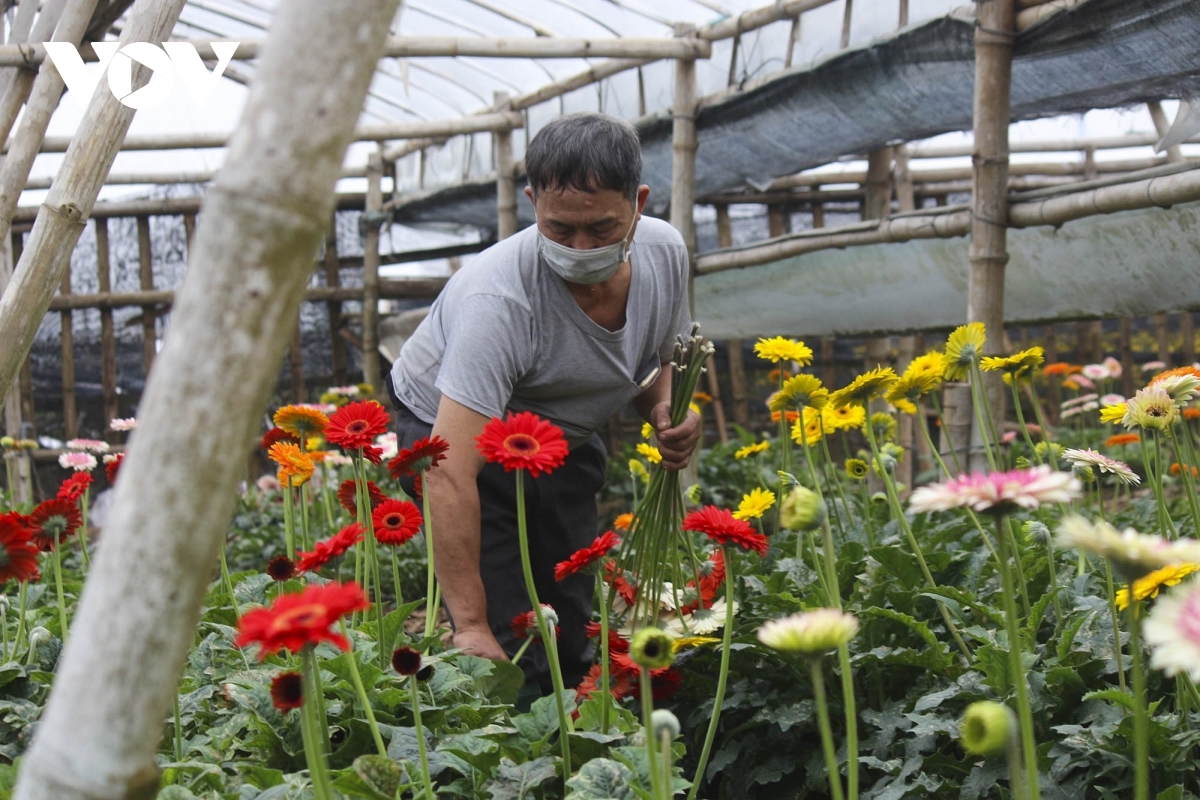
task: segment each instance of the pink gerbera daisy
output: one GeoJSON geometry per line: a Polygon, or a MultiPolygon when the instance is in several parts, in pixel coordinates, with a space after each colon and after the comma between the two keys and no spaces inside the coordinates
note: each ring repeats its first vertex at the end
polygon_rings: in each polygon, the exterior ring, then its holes
{"type": "Polygon", "coordinates": [[[944,482],[921,487],[914,491],[910,500],[909,510],[915,513],[946,510],[967,506],[977,512],[1001,515],[1011,513],[1019,509],[1034,509],[1045,503],[1067,502],[1079,496],[1082,487],[1078,479],[1069,473],[1052,471],[1050,467],[1043,465],[1028,469],[986,474],[975,473],[956,477],[944,482]]]}

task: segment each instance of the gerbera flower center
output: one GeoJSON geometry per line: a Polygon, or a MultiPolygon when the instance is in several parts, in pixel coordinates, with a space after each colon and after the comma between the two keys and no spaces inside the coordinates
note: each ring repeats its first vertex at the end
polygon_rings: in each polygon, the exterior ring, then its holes
{"type": "Polygon", "coordinates": [[[315,625],[326,619],[328,608],[322,604],[310,604],[285,611],[279,614],[271,623],[271,632],[278,632],[315,625]]]}
{"type": "Polygon", "coordinates": [[[533,436],[525,433],[514,433],[505,438],[503,444],[506,450],[512,453],[527,456],[537,454],[541,448],[539,441],[533,436]]]}
{"type": "Polygon", "coordinates": [[[370,425],[366,420],[354,420],[347,424],[345,427],[346,432],[350,434],[364,434],[370,425]]]}
{"type": "Polygon", "coordinates": [[[402,514],[396,513],[386,515],[383,519],[384,526],[390,528],[399,527],[404,524],[405,519],[402,514]]]}

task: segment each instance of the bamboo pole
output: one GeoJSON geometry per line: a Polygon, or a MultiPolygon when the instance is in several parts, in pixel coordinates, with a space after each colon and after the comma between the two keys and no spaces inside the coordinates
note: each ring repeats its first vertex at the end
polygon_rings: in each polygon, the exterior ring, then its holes
{"type": "Polygon", "coordinates": [[[302,321],[298,318],[289,348],[288,357],[290,374],[289,387],[291,402],[297,404],[305,402],[305,389],[303,363],[302,321]]]}
{"type": "Polygon", "coordinates": [[[775,22],[796,18],[804,12],[830,4],[836,0],[791,0],[786,2],[777,2],[744,12],[736,17],[729,17],[706,28],[701,29],[698,33],[699,38],[710,42],[729,38],[764,27],[775,22]]]}
{"type": "MultiPolygon", "coordinates": [[[[3,70],[7,75],[4,81],[4,89],[0,99],[0,142],[7,142],[13,127],[34,86],[38,72],[27,68],[17,68],[3,70]]],[[[37,4],[36,0],[23,1],[18,14],[19,28],[15,23],[9,44],[24,44],[30,36],[37,42],[47,41],[54,35],[55,28],[62,16],[66,0],[53,0],[44,6],[30,32],[27,19],[21,19],[26,12],[31,13],[37,4]]],[[[72,42],[78,44],[79,38],[72,42]]]]}
{"type": "Polygon", "coordinates": [[[1196,360],[1195,330],[1193,313],[1189,311],[1180,313],[1179,322],[1179,329],[1182,340],[1181,356],[1183,365],[1192,365],[1196,360]]]}
{"type": "MultiPolygon", "coordinates": [[[[512,131],[496,131],[492,133],[494,149],[493,159],[497,177],[496,183],[497,193],[497,238],[502,240],[516,233],[518,229],[517,202],[517,193],[514,168],[512,131]]],[[[496,109],[505,109],[509,104],[509,96],[507,92],[494,92],[494,100],[493,104],[496,109]]]]}
{"type": "Polygon", "coordinates": [[[839,50],[846,50],[849,46],[851,29],[852,13],[852,6],[853,0],[844,0],[844,10],[839,45],[839,50]]]}
{"type": "MultiPolygon", "coordinates": [[[[77,419],[73,341],[73,312],[69,309],[60,310],[61,378],[62,410],[64,425],[64,439],[76,439],[76,423],[77,419]]],[[[67,269],[64,271],[59,291],[64,296],[71,295],[71,271],[69,263],[67,269]]]]}
{"type": "MultiPolygon", "coordinates": [[[[347,358],[345,341],[340,334],[342,327],[342,303],[337,300],[328,300],[326,304],[331,348],[331,365],[335,384],[342,385],[348,383],[347,368],[347,358]]],[[[335,213],[327,230],[323,263],[327,287],[334,289],[340,287],[340,273],[337,244],[336,215],[335,213]]]]}
{"type": "Polygon", "coordinates": [[[1121,380],[1122,392],[1125,397],[1132,397],[1136,391],[1135,386],[1134,366],[1132,343],[1132,320],[1127,317],[1122,317],[1119,321],[1119,339],[1120,359],[1122,370],[1121,380]]]}
{"type": "MultiPolygon", "coordinates": [[[[190,263],[209,265],[189,272],[162,357],[139,406],[140,424],[122,468],[101,549],[97,552],[47,706],[23,762],[14,800],[147,800],[157,795],[159,779],[156,754],[200,611],[213,564],[232,515],[239,471],[228,469],[231,454],[248,453],[290,335],[313,260],[333,209],[333,187],[398,1],[340,4],[319,0],[290,0],[279,5],[226,165],[208,197],[190,263]],[[328,76],[337,74],[339,92],[329,92],[328,76]],[[219,406],[221,425],[206,423],[219,406]]],[[[142,41],[160,41],[167,36],[180,7],[138,0],[124,34],[142,41]],[[147,7],[161,24],[147,25],[147,7]]]]}
{"type": "Polygon", "coordinates": [[[366,226],[363,242],[364,253],[363,268],[363,298],[361,307],[363,380],[372,386],[377,393],[382,389],[382,371],[378,348],[380,240],[380,230],[383,220],[378,218],[382,209],[382,157],[376,150],[368,156],[368,185],[365,215],[366,226]]]}
{"type": "MultiPolygon", "coordinates": [[[[673,155],[670,212],[670,223],[682,236],[690,254],[694,258],[696,247],[695,225],[693,216],[695,193],[695,159],[697,147],[695,122],[696,106],[696,70],[694,61],[681,59],[675,61],[675,75],[672,114],[673,118],[672,147],[673,155]]],[[[678,32],[680,38],[688,38],[693,32],[681,28],[678,32]]]]}
{"type": "MultiPolygon", "coordinates": [[[[1108,136],[1029,140],[1010,143],[1010,153],[1071,152],[1082,152],[1090,148],[1098,151],[1136,147],[1153,146],[1162,136],[1150,133],[1130,133],[1108,136]]],[[[954,144],[921,143],[906,145],[908,156],[914,160],[972,156],[973,142],[954,144]]]]}
{"type": "MultiPolygon", "coordinates": [[[[57,296],[52,298],[48,311],[60,311],[67,309],[86,309],[90,308],[107,309],[147,305],[157,308],[161,314],[174,303],[177,292],[173,290],[157,290],[152,291],[110,292],[83,295],[57,296]]],[[[393,299],[426,300],[435,298],[447,282],[445,277],[379,280],[378,299],[393,299]]],[[[304,301],[309,302],[329,302],[362,301],[364,294],[363,287],[343,286],[329,287],[309,287],[305,289],[304,301]]]]}
{"type": "MultiPolygon", "coordinates": [[[[741,339],[731,339],[726,342],[728,355],[732,415],[735,423],[744,428],[749,427],[748,391],[744,360],[743,343],[741,339]]],[[[732,229],[728,205],[717,205],[716,210],[716,222],[718,247],[728,247],[732,245],[732,229]]]]}
{"type": "MultiPolygon", "coordinates": [[[[26,371],[22,370],[22,375],[13,380],[3,402],[4,424],[5,435],[18,439],[24,438],[22,419],[23,378],[26,371]]],[[[32,503],[33,499],[30,462],[26,451],[20,450],[15,453],[7,454],[3,457],[14,459],[17,475],[14,485],[6,486],[16,504],[32,503]]],[[[0,293],[2,293],[11,277],[13,269],[13,257],[12,236],[0,240],[0,293]]]]}
{"type": "MultiPolygon", "coordinates": [[[[217,175],[217,170],[186,172],[179,171],[155,172],[111,173],[105,179],[105,185],[155,185],[178,184],[205,184],[211,182],[217,175]]],[[[46,190],[53,184],[53,176],[27,179],[24,190],[46,190]]],[[[340,174],[340,178],[366,178],[366,165],[344,167],[340,174]]]]}
{"type": "Polygon", "coordinates": [[[706,371],[706,378],[708,393],[712,399],[711,405],[714,413],[714,418],[718,433],[719,441],[723,444],[729,442],[729,434],[726,416],[721,395],[717,369],[716,357],[715,352],[708,359],[706,371]]]}
{"type": "MultiPolygon", "coordinates": [[[[139,264],[139,282],[143,293],[154,293],[152,249],[148,216],[140,216],[136,218],[139,264]]],[[[141,322],[142,328],[143,364],[144,375],[148,376],[155,360],[158,339],[156,320],[157,316],[155,306],[148,303],[143,305],[141,322]]]]}
{"type": "MultiPolygon", "coordinates": [[[[868,154],[868,165],[862,216],[864,220],[884,218],[889,215],[891,207],[894,148],[885,147],[868,154]]],[[[865,347],[864,371],[892,364],[891,336],[868,338],[865,347]]],[[[883,398],[877,398],[868,403],[867,414],[886,411],[888,405],[883,398]]],[[[884,488],[879,476],[873,472],[868,477],[868,487],[872,494],[884,488]]],[[[850,0],[846,0],[846,26],[843,31],[844,38],[848,36],[850,0]]],[[[911,481],[900,481],[908,485],[911,481]]],[[[899,470],[896,477],[899,481],[899,470]]]]}
{"type": "MultiPolygon", "coordinates": [[[[27,355],[38,325],[49,306],[51,298],[93,207],[104,176],[109,171],[135,111],[123,105],[109,92],[98,91],[91,100],[80,124],[76,141],[68,151],[59,170],[60,182],[48,193],[35,222],[13,278],[0,301],[0,391],[8,387],[22,359],[27,355]]],[[[170,33],[184,0],[138,0],[122,36],[122,41],[161,41],[170,33]]],[[[139,65],[134,68],[135,86],[145,85],[150,71],[139,65]]]]}
{"type": "MultiPolygon", "coordinates": [[[[145,199],[124,201],[107,201],[95,203],[89,216],[94,218],[99,217],[128,217],[141,215],[160,216],[180,215],[199,212],[204,204],[204,196],[190,196],[188,197],[145,199]]],[[[362,210],[365,206],[365,193],[344,193],[337,196],[337,208],[343,210],[362,210]]],[[[42,206],[17,207],[13,217],[13,223],[34,221],[42,206]]]]}
{"type": "Polygon", "coordinates": [[[1157,346],[1157,356],[1158,360],[1164,362],[1169,368],[1172,364],[1170,346],[1170,339],[1168,319],[1166,313],[1158,313],[1153,316],[1153,320],[1155,329],[1157,346]]]}
{"type": "MultiPolygon", "coordinates": [[[[902,413],[898,415],[898,434],[899,444],[909,456],[896,462],[896,480],[905,487],[900,494],[906,499],[913,485],[913,477],[919,470],[917,465],[918,451],[913,445],[924,437],[915,436],[915,417],[902,413]]],[[[917,337],[912,335],[898,337],[897,358],[895,364],[896,371],[902,374],[917,354],[917,337]]],[[[918,413],[922,413],[918,406],[918,413]]]]}
{"type": "MultiPolygon", "coordinates": [[[[977,7],[978,24],[975,29],[975,82],[973,120],[974,142],[973,165],[974,169],[970,231],[967,321],[984,323],[988,335],[984,347],[985,355],[1003,354],[1004,304],[1004,277],[1008,256],[1006,246],[1008,219],[1008,136],[1010,117],[1012,50],[1015,22],[1013,0],[981,0],[977,7]]],[[[983,381],[984,393],[993,418],[1001,425],[1004,419],[1005,401],[1004,386],[998,374],[988,372],[983,381]]],[[[971,469],[984,470],[987,465],[982,448],[983,433],[977,426],[972,429],[971,469]]]]}
{"type": "MultiPolygon", "coordinates": [[[[103,413],[105,437],[111,443],[116,443],[119,435],[108,427],[111,420],[120,417],[117,389],[116,343],[112,308],[100,308],[101,348],[101,379],[103,403],[103,413]]],[[[108,226],[106,219],[96,219],[97,273],[99,294],[111,293],[111,275],[108,226]]]]}
{"type": "MultiPolygon", "coordinates": [[[[1170,124],[1159,101],[1151,101],[1146,104],[1156,130],[1160,137],[1165,137],[1170,129],[1170,124]]],[[[1173,145],[1166,148],[1167,161],[1174,163],[1184,161],[1180,145],[1173,145]]]]}
{"type": "Polygon", "coordinates": [[[1089,327],[1089,344],[1090,346],[1089,357],[1089,363],[1098,363],[1103,361],[1105,356],[1103,325],[1102,320],[1093,320],[1087,323],[1089,327]]]}
{"type": "MultiPolygon", "coordinates": [[[[65,89],[65,83],[52,63],[39,70],[21,116],[21,120],[0,170],[0,235],[7,235],[23,188],[46,133],[51,118],[65,89]]],[[[77,44],[81,41],[97,4],[97,0],[70,0],[54,33],[53,41],[62,41],[77,44]]],[[[8,130],[3,130],[4,136],[0,141],[8,142],[8,130]]]]}
{"type": "Polygon", "coordinates": [[[1014,26],[1016,31],[1023,32],[1046,20],[1063,12],[1068,11],[1086,2],[1086,0],[1048,0],[1021,11],[1016,17],[1014,26]]]}

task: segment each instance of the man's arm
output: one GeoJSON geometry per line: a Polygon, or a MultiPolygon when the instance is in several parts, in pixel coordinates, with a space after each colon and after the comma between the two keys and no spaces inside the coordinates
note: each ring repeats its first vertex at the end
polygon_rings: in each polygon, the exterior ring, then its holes
{"type": "Polygon", "coordinates": [[[634,407],[642,417],[654,427],[664,468],[675,471],[683,469],[688,463],[702,433],[700,416],[689,410],[683,422],[678,426],[672,428],[670,419],[671,393],[673,368],[670,363],[663,363],[661,372],[655,382],[633,400],[634,407]]]}
{"type": "Polygon", "coordinates": [[[485,462],[475,445],[475,439],[482,431],[487,421],[486,417],[442,395],[432,433],[443,438],[449,445],[445,460],[434,470],[429,471],[423,488],[428,494],[434,524],[432,541],[436,574],[455,627],[453,645],[478,656],[499,660],[509,660],[488,625],[486,595],[480,572],[481,524],[477,477],[485,462]]]}

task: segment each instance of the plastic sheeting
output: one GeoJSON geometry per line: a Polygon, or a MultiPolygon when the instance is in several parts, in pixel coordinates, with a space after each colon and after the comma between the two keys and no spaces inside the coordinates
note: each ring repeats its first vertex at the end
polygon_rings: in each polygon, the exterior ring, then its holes
{"type": "MultiPolygon", "coordinates": [[[[974,62],[974,19],[952,14],[913,26],[893,35],[831,57],[811,67],[793,70],[701,110],[697,120],[696,196],[766,183],[772,178],[835,161],[843,155],[867,153],[890,142],[915,140],[971,127],[974,62]]],[[[1055,16],[1018,37],[1014,52],[1012,103],[1014,119],[1028,119],[1195,94],[1200,88],[1200,4],[1192,0],[1094,0],[1055,16]]],[[[453,221],[488,228],[495,227],[494,182],[478,181],[404,202],[397,209],[397,221],[420,223],[453,221]]],[[[640,122],[645,158],[644,180],[652,187],[652,210],[661,214],[669,197],[671,162],[671,121],[665,114],[640,122]]],[[[532,223],[531,210],[519,203],[523,223],[532,223]]]]}

